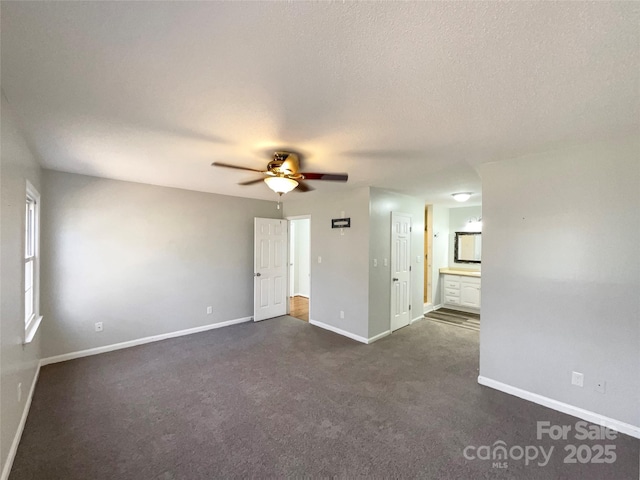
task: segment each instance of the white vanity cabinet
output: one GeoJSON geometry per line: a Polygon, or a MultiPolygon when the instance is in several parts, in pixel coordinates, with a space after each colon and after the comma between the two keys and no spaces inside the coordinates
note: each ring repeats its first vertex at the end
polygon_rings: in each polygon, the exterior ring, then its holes
{"type": "Polygon", "coordinates": [[[460,276],[460,305],[467,307],[480,309],[480,279],[478,278],[460,276]]]}
{"type": "Polygon", "coordinates": [[[476,276],[444,274],[443,279],[443,296],[442,301],[443,307],[476,313],[479,313],[481,304],[481,279],[476,276]]]}

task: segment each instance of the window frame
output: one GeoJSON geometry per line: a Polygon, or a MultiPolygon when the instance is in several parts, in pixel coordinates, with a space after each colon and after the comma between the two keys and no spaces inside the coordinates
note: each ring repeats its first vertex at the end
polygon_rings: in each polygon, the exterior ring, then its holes
{"type": "Polygon", "coordinates": [[[24,229],[24,247],[23,252],[24,266],[22,270],[23,277],[22,288],[24,295],[23,307],[24,337],[24,344],[30,343],[33,339],[42,320],[40,312],[40,216],[41,198],[39,192],[27,179],[26,183],[24,229]],[[32,277],[31,281],[32,297],[32,314],[27,319],[27,301],[26,274],[27,264],[32,262],[32,277]]]}

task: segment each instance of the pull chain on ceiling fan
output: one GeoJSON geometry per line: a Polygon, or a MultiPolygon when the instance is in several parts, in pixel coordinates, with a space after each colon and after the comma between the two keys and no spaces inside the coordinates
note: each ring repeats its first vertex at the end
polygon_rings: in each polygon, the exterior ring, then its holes
{"type": "Polygon", "coordinates": [[[301,192],[307,192],[314,189],[303,180],[317,180],[346,182],[349,174],[343,173],[330,174],[324,173],[300,172],[300,155],[294,152],[278,151],[273,154],[273,159],[268,163],[266,171],[219,162],[213,162],[212,166],[222,167],[255,172],[263,174],[262,178],[255,179],[239,183],[239,185],[250,185],[264,181],[270,189],[277,193],[281,196],[297,188],[301,192]]]}

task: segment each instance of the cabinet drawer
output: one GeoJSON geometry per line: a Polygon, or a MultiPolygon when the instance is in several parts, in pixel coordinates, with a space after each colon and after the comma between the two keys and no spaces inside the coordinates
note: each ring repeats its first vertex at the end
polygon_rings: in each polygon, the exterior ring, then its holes
{"type": "Polygon", "coordinates": [[[460,295],[460,290],[458,289],[445,288],[445,296],[450,297],[459,297],[460,295]]]}
{"type": "Polygon", "coordinates": [[[460,279],[460,276],[456,275],[445,274],[444,277],[444,281],[447,282],[454,282],[459,283],[460,279]]]}
{"type": "Polygon", "coordinates": [[[460,282],[458,281],[445,280],[444,284],[445,286],[445,288],[450,288],[459,289],[460,287],[460,282]]]}
{"type": "Polygon", "coordinates": [[[445,295],[445,303],[447,304],[451,304],[460,305],[460,298],[457,296],[453,296],[445,295]]]}

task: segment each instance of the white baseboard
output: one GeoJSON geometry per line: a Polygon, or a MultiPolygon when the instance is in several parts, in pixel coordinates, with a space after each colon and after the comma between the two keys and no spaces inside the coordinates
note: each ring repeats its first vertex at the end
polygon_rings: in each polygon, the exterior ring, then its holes
{"type": "Polygon", "coordinates": [[[365,344],[370,344],[387,336],[391,334],[391,329],[369,338],[366,338],[341,329],[325,323],[310,319],[309,322],[311,324],[338,334],[352,339],[365,344]]]}
{"type": "Polygon", "coordinates": [[[206,331],[246,322],[250,321],[253,317],[244,317],[236,319],[202,326],[159,335],[151,336],[115,344],[78,351],[42,359],[40,363],[42,366],[79,358],[113,351],[172,338],[206,331]]]}
{"type": "Polygon", "coordinates": [[[369,338],[366,342],[368,344],[370,344],[387,336],[391,334],[392,333],[390,329],[386,331],[379,334],[369,338]]]}
{"type": "Polygon", "coordinates": [[[418,321],[424,319],[424,315],[420,315],[420,316],[415,318],[410,321],[410,325],[413,324],[418,321]]]}
{"type": "Polygon", "coordinates": [[[352,339],[365,344],[369,342],[367,338],[360,336],[325,323],[310,319],[309,322],[311,324],[319,327],[333,332],[352,339]]]}
{"type": "Polygon", "coordinates": [[[480,384],[529,401],[573,416],[611,429],[636,438],[640,438],[640,426],[633,425],[617,420],[568,404],[503,383],[483,376],[478,376],[478,383],[480,384]]]}
{"type": "Polygon", "coordinates": [[[40,361],[37,366],[31,386],[27,396],[25,399],[25,403],[22,415],[16,432],[8,453],[5,465],[0,476],[0,480],[7,480],[9,477],[25,425],[30,408],[36,385],[39,375],[41,365],[40,361]]]}

